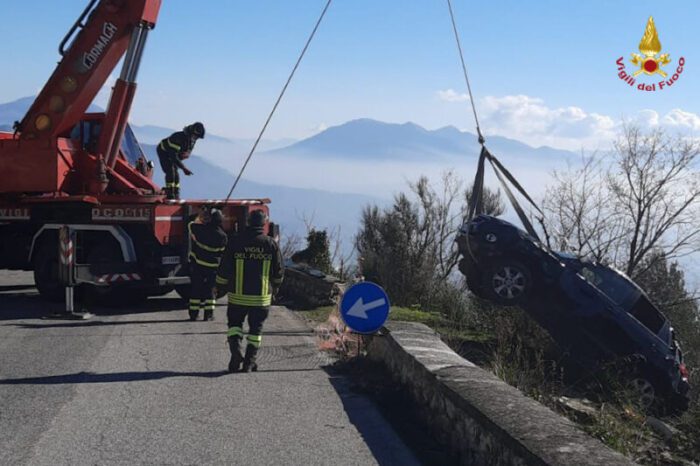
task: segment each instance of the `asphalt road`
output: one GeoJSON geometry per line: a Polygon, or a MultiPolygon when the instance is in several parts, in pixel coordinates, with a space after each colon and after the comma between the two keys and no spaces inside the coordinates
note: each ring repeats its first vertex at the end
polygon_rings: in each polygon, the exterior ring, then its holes
{"type": "Polygon", "coordinates": [[[173,295],[151,299],[146,305],[131,309],[92,309],[96,316],[87,322],[45,318],[58,308],[40,300],[27,273],[0,272],[0,464],[56,465],[65,464],[155,464],[412,465],[418,462],[369,400],[350,391],[347,380],[324,369],[332,361],[317,349],[314,335],[302,320],[284,308],[274,308],[268,321],[259,358],[260,372],[247,374],[227,374],[224,370],[228,361],[224,307],[218,307],[215,322],[189,322],[181,301],[173,295]]]}

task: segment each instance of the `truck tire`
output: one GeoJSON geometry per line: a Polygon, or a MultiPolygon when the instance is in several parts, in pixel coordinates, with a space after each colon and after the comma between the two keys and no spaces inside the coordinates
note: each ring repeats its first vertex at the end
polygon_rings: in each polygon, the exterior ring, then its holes
{"type": "Polygon", "coordinates": [[[41,297],[47,301],[59,303],[65,300],[65,288],[59,284],[58,243],[51,247],[50,242],[45,240],[34,254],[33,259],[33,272],[35,284],[41,297]]]}

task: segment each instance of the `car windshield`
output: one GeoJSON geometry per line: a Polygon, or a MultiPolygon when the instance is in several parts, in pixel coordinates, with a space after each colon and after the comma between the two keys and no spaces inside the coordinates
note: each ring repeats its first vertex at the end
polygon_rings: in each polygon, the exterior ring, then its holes
{"type": "Polygon", "coordinates": [[[638,299],[642,294],[638,288],[622,275],[604,266],[585,263],[579,273],[582,276],[617,304],[625,308],[630,308],[638,299]]]}

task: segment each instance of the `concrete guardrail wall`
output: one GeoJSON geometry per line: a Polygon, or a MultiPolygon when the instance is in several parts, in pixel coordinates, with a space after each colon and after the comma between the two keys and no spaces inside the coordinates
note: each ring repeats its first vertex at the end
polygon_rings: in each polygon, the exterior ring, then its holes
{"type": "Polygon", "coordinates": [[[421,417],[436,435],[439,442],[448,447],[462,465],[631,465],[635,463],[578,429],[575,424],[513,388],[493,375],[459,356],[440,340],[439,335],[423,324],[402,322],[389,322],[385,334],[372,337],[368,347],[369,358],[385,364],[396,382],[402,384],[416,403],[421,417]]]}

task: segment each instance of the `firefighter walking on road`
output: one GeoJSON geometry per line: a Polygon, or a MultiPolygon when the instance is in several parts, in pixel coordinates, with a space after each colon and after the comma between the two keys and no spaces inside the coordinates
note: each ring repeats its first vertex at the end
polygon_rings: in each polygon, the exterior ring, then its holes
{"type": "Polygon", "coordinates": [[[283,277],[282,260],[278,244],[270,237],[262,232],[267,219],[264,211],[256,210],[250,215],[248,228],[238,236],[233,237],[225,252],[216,280],[217,286],[225,286],[228,290],[228,340],[231,356],[228,368],[229,372],[248,372],[257,370],[256,356],[261,345],[263,324],[268,316],[272,298],[281,285],[283,277]],[[240,345],[244,336],[243,325],[247,316],[249,331],[247,337],[245,356],[242,355],[240,345]]]}
{"type": "Polygon", "coordinates": [[[198,317],[200,310],[204,310],[204,321],[212,320],[216,304],[216,276],[227,242],[227,237],[222,228],[223,216],[222,212],[217,209],[208,210],[204,209],[195,221],[191,222],[188,226],[190,237],[191,246],[189,258],[190,264],[191,294],[189,304],[189,316],[191,321],[195,321],[198,317]]]}
{"type": "Polygon", "coordinates": [[[183,170],[184,174],[188,176],[194,174],[181,162],[190,156],[197,140],[205,137],[205,129],[202,123],[198,122],[187,126],[182,131],[174,133],[167,138],[163,139],[157,147],[157,152],[161,166],[165,175],[165,191],[167,199],[179,199],[180,195],[179,169],[183,170]]]}

